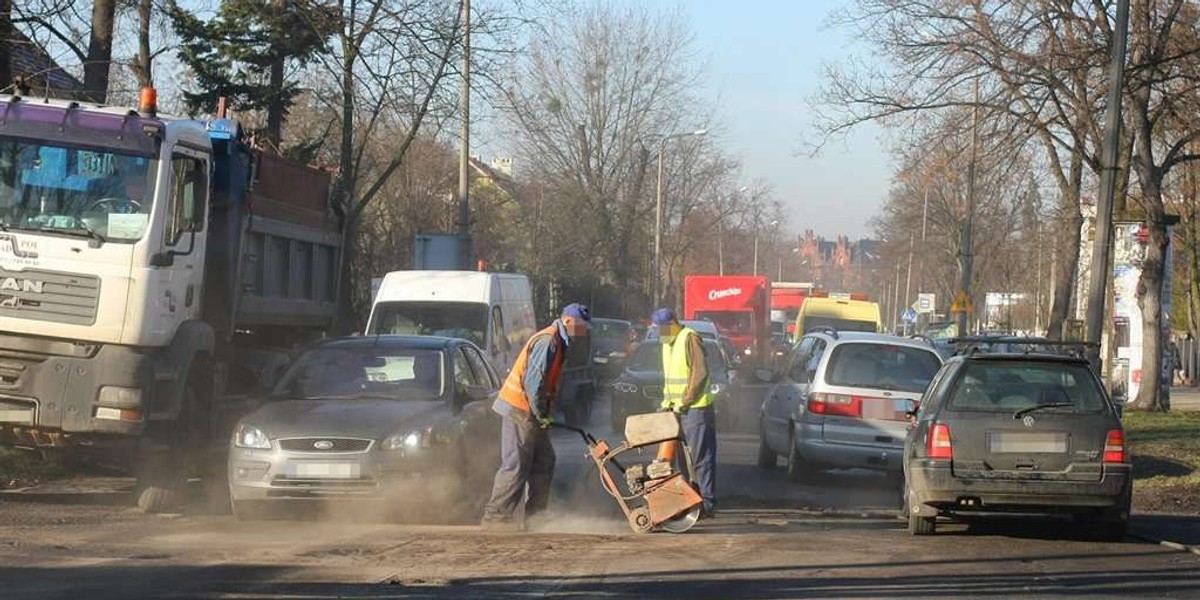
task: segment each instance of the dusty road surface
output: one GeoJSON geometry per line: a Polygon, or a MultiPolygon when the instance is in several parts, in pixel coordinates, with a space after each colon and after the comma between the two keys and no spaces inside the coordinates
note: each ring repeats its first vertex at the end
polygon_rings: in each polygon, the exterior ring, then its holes
{"type": "MultiPolygon", "coordinates": [[[[781,471],[765,472],[753,467],[755,439],[748,435],[723,436],[719,481],[724,499],[720,515],[683,535],[636,535],[628,530],[582,460],[582,445],[566,431],[555,436],[561,462],[553,516],[531,533],[489,533],[472,526],[386,525],[353,508],[323,518],[245,523],[193,509],[177,516],[146,516],[126,507],[128,480],[84,478],[0,496],[0,598],[302,598],[742,598],[768,600],[791,598],[875,598],[1200,597],[1200,556],[1150,543],[1133,536],[1123,543],[1093,543],[1066,524],[1054,521],[944,524],[935,538],[911,538],[897,519],[895,485],[880,477],[852,473],[829,475],[807,485],[787,484],[781,471]]],[[[1200,519],[1139,514],[1132,534],[1200,544],[1200,519]]]]}

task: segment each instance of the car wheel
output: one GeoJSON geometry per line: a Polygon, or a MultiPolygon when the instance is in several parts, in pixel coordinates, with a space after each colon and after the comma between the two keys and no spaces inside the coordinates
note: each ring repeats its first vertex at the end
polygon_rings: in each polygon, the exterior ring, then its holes
{"type": "Polygon", "coordinates": [[[252,521],[265,520],[267,513],[265,503],[261,501],[251,500],[230,500],[232,511],[237,520],[242,521],[252,521]]]}
{"type": "Polygon", "coordinates": [[[811,475],[812,471],[811,467],[800,453],[796,446],[795,439],[795,435],[789,436],[788,453],[786,467],[787,479],[795,484],[807,478],[811,475]]]}
{"type": "Polygon", "coordinates": [[[908,517],[908,527],[909,533],[915,536],[923,536],[934,535],[936,532],[936,517],[922,517],[910,511],[908,517]]]}
{"type": "Polygon", "coordinates": [[[774,469],[777,465],[778,455],[767,445],[764,434],[760,433],[760,437],[757,462],[758,467],[762,469],[774,469]]]}

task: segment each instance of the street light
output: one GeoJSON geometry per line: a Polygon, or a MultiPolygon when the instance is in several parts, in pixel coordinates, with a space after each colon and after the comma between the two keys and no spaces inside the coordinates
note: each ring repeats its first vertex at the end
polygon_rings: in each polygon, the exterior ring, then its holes
{"type": "MultiPolygon", "coordinates": [[[[717,223],[718,227],[718,251],[719,275],[724,276],[723,234],[723,215],[719,214],[717,223]]],[[[736,191],[738,195],[743,194],[749,190],[749,187],[743,186],[736,191]]]]}
{"type": "MultiPolygon", "coordinates": [[[[759,228],[756,223],[754,241],[753,268],[753,273],[756,277],[758,274],[758,258],[759,236],[759,228]]],[[[773,228],[777,227],[781,223],[777,220],[773,220],[767,225],[773,228]]]]}
{"type": "Polygon", "coordinates": [[[695,131],[668,134],[660,137],[658,153],[656,206],[654,248],[654,273],[652,291],[653,306],[656,310],[660,306],[661,294],[661,247],[663,212],[663,181],[664,165],[663,156],[667,140],[693,136],[702,136],[707,134],[707,129],[700,129],[695,131]]]}

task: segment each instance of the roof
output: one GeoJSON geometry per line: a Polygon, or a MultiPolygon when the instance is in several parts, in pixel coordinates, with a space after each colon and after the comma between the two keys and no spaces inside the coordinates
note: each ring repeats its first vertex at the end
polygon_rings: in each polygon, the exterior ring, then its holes
{"type": "Polygon", "coordinates": [[[956,359],[976,361],[1017,361],[1052,362],[1089,365],[1090,363],[1085,358],[1064,354],[1009,352],[990,353],[986,352],[978,352],[967,354],[958,354],[951,358],[956,359]]]}
{"type": "Polygon", "coordinates": [[[836,336],[824,330],[813,330],[804,335],[817,335],[832,339],[839,343],[852,342],[871,342],[919,348],[931,351],[936,353],[934,349],[924,340],[879,333],[848,331],[838,331],[836,336]]]}
{"type": "Polygon", "coordinates": [[[376,335],[374,336],[350,336],[331,339],[324,342],[318,347],[355,348],[375,347],[398,348],[406,348],[428,350],[437,350],[447,348],[459,343],[470,343],[461,339],[438,336],[391,335],[376,335]]]}
{"type": "Polygon", "coordinates": [[[67,72],[50,57],[42,47],[13,27],[8,44],[13,78],[25,77],[33,95],[44,95],[82,99],[86,91],[82,82],[67,72]]]}

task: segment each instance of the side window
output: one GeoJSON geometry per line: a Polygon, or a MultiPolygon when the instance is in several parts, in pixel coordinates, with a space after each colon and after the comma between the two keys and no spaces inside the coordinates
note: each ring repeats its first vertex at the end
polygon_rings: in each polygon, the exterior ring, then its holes
{"type": "Polygon", "coordinates": [[[461,349],[454,350],[454,369],[455,391],[456,394],[470,387],[477,385],[477,381],[473,373],[468,360],[461,349]]]}
{"type": "Polygon", "coordinates": [[[806,369],[807,373],[815,373],[819,366],[827,348],[827,344],[824,340],[816,339],[811,354],[807,360],[806,369]]]}
{"type": "Polygon", "coordinates": [[[499,385],[496,375],[480,352],[473,348],[465,348],[466,355],[475,373],[476,377],[480,385],[488,386],[491,389],[496,389],[499,385]]]}
{"type": "Polygon", "coordinates": [[[208,199],[208,182],[206,161],[200,159],[175,153],[171,160],[171,190],[168,208],[168,215],[165,241],[167,245],[173,246],[179,243],[185,232],[197,232],[203,229],[208,199]]]}
{"type": "Polygon", "coordinates": [[[501,307],[497,305],[492,308],[492,352],[507,352],[510,345],[507,338],[503,320],[503,315],[501,307]]]}
{"type": "Polygon", "coordinates": [[[816,338],[805,337],[793,353],[791,362],[789,367],[788,376],[792,381],[799,382],[803,382],[807,381],[807,375],[805,369],[809,356],[816,341],[816,338]]]}
{"type": "Polygon", "coordinates": [[[917,416],[918,420],[926,420],[935,414],[944,400],[954,376],[955,368],[948,367],[940,370],[927,389],[921,400],[917,416]]]}

